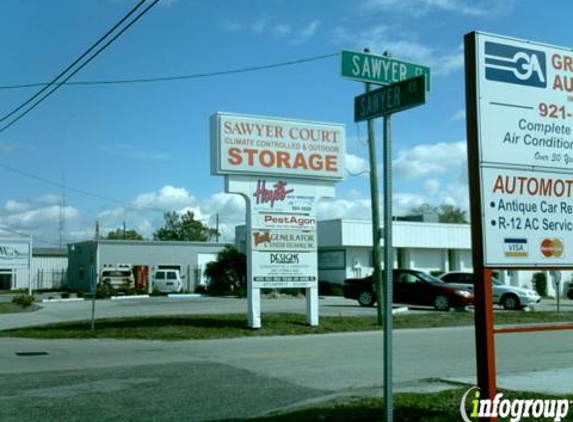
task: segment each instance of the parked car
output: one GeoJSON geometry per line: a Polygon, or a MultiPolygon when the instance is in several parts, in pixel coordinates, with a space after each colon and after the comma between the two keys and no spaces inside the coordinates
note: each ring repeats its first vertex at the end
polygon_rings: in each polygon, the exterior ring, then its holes
{"type": "MultiPolygon", "coordinates": [[[[508,310],[517,310],[530,305],[540,302],[541,297],[535,290],[506,285],[492,277],[493,287],[493,302],[502,306],[508,310]]],[[[448,284],[452,285],[459,288],[464,288],[473,293],[474,285],[474,274],[470,272],[450,272],[441,276],[441,279],[448,284]]]]}
{"type": "Polygon", "coordinates": [[[134,278],[131,266],[127,264],[119,264],[115,266],[108,265],[104,265],[101,271],[101,283],[109,285],[116,289],[122,290],[126,290],[134,287],[134,278]]]}
{"type": "MultiPolygon", "coordinates": [[[[432,306],[438,310],[447,310],[451,308],[462,308],[473,304],[473,295],[465,289],[459,289],[449,286],[441,280],[421,271],[402,269],[394,269],[393,274],[393,302],[398,303],[415,305],[432,306]]],[[[345,280],[343,287],[344,297],[357,300],[361,306],[373,306],[376,302],[375,288],[372,275],[364,278],[345,280]]]]}
{"type": "Polygon", "coordinates": [[[183,285],[179,271],[174,269],[161,269],[155,271],[152,275],[152,288],[160,292],[165,293],[181,292],[183,288],[183,285]]]}

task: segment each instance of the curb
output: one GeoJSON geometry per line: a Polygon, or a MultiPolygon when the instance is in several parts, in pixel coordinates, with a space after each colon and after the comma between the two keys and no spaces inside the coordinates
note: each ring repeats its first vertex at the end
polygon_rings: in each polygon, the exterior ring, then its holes
{"type": "Polygon", "coordinates": [[[58,298],[54,299],[42,299],[42,303],[51,303],[70,302],[80,302],[86,300],[83,298],[58,298]]]}
{"type": "Polygon", "coordinates": [[[128,300],[137,299],[148,298],[151,296],[147,295],[133,295],[129,296],[111,296],[110,300],[128,300]]]}
{"type": "Polygon", "coordinates": [[[168,294],[167,297],[170,298],[174,299],[179,298],[197,298],[208,297],[207,295],[199,294],[187,294],[183,293],[185,294],[168,294]]]}

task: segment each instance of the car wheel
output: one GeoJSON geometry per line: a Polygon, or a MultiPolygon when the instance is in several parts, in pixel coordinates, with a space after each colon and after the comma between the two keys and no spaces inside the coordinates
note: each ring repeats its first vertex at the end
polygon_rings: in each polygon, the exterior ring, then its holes
{"type": "Polygon", "coordinates": [[[518,297],[517,296],[512,294],[509,294],[502,297],[500,302],[504,309],[509,310],[516,310],[521,308],[520,302],[518,297]]]}
{"type": "Polygon", "coordinates": [[[435,298],[434,303],[434,308],[439,311],[445,311],[449,310],[450,306],[450,302],[449,298],[445,295],[440,295],[435,298]]]}
{"type": "Polygon", "coordinates": [[[358,301],[361,306],[373,306],[375,302],[375,298],[373,292],[369,291],[362,291],[359,295],[358,297],[358,301]]]}

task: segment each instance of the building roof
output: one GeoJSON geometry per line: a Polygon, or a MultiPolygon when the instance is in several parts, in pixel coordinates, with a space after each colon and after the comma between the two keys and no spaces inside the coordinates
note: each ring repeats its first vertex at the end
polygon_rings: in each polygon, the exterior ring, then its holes
{"type": "Polygon", "coordinates": [[[67,257],[68,255],[68,250],[66,249],[52,248],[33,248],[32,252],[32,256],[35,257],[67,257]]]}

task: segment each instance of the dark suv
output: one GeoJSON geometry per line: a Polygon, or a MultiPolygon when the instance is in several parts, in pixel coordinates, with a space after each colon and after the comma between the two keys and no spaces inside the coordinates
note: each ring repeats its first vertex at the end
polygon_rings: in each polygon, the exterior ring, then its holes
{"type": "MultiPolygon", "coordinates": [[[[447,310],[451,308],[461,308],[474,304],[473,294],[465,290],[449,286],[441,280],[421,271],[404,269],[394,269],[393,274],[393,302],[413,305],[432,306],[438,310],[447,310]]],[[[363,306],[373,306],[376,302],[376,296],[372,275],[364,278],[345,280],[343,290],[345,298],[356,299],[363,306]]]]}

